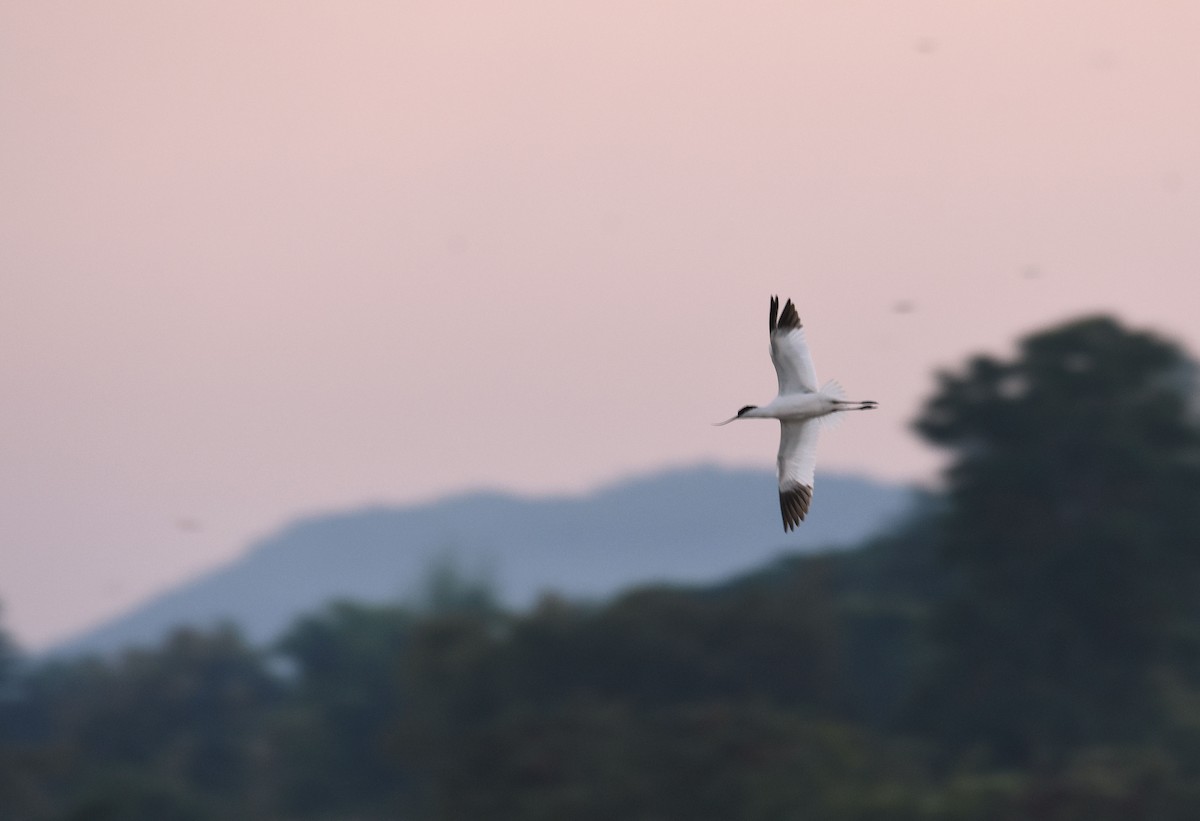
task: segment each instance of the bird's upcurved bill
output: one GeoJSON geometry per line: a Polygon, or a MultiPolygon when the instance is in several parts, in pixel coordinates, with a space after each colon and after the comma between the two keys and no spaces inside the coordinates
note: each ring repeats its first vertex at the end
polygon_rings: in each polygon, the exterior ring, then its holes
{"type": "Polygon", "coordinates": [[[736,415],[724,421],[715,423],[710,423],[714,426],[722,426],[726,425],[739,418],[739,415],[736,415]]]}

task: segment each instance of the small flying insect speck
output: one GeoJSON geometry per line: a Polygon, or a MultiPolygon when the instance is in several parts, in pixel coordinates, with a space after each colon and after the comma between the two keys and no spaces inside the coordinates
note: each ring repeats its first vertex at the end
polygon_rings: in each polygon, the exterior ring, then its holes
{"type": "Polygon", "coordinates": [[[840,384],[833,380],[827,382],[818,390],[815,370],[798,313],[789,298],[780,315],[778,296],[772,296],[770,303],[770,353],[778,377],[778,396],[765,406],[746,405],[734,417],[716,424],[723,425],[741,419],[772,418],[781,422],[781,438],[777,461],[780,504],[784,529],[789,532],[805,519],[811,503],[814,479],[818,423],[836,420],[840,412],[875,409],[876,401],[846,401],[840,384]]]}

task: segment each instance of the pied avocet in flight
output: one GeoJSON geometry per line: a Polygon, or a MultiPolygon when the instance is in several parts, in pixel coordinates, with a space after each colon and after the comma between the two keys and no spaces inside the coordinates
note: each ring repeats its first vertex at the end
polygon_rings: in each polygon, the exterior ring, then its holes
{"type": "Polygon", "coordinates": [[[716,424],[723,425],[741,419],[778,419],[781,424],[781,438],[777,461],[780,502],[784,529],[789,532],[805,519],[812,499],[819,422],[833,421],[841,411],[874,409],[878,404],[873,401],[845,401],[842,387],[833,379],[818,389],[815,370],[798,313],[789,298],[780,315],[778,296],[772,296],[770,303],[770,353],[778,377],[778,396],[765,406],[746,405],[734,417],[716,424]]]}

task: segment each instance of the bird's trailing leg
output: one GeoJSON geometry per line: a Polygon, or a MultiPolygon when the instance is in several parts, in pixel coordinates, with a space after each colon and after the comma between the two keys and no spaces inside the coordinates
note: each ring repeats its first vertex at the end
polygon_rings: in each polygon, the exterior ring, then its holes
{"type": "Polygon", "coordinates": [[[865,410],[875,409],[879,404],[872,400],[857,401],[835,400],[837,406],[836,411],[865,410]]]}

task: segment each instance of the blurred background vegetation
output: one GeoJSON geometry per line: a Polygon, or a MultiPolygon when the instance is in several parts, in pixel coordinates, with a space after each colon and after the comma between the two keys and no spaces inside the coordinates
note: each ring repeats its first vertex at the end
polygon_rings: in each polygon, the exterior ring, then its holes
{"type": "Polygon", "coordinates": [[[909,520],[854,550],[792,556],[714,588],[638,588],[603,604],[580,604],[548,594],[532,612],[505,612],[484,582],[448,566],[436,568],[419,607],[382,607],[345,603],[303,619],[273,648],[252,647],[233,630],[177,632],[159,646],[113,657],[49,661],[26,660],[7,639],[0,644],[0,818],[27,820],[331,819],[1200,819],[1200,416],[1196,364],[1171,341],[1094,316],[1029,336],[1010,362],[980,356],[943,375],[914,427],[953,456],[943,489],[931,491],[909,520]]]}

